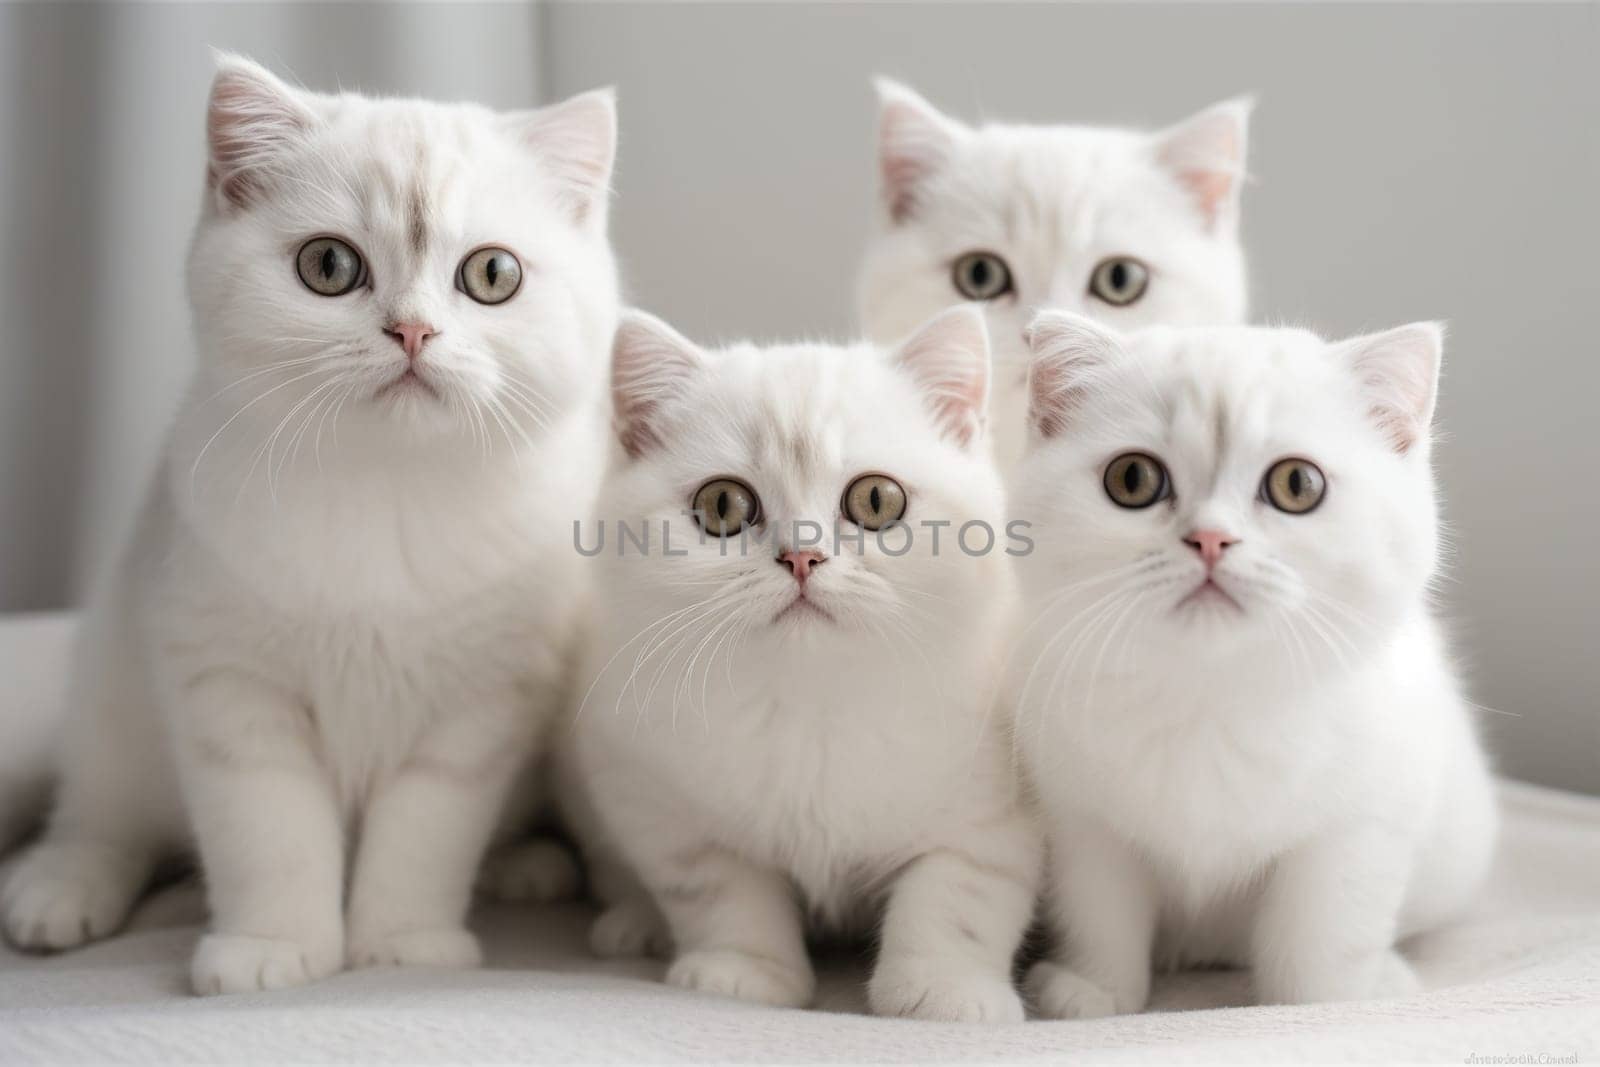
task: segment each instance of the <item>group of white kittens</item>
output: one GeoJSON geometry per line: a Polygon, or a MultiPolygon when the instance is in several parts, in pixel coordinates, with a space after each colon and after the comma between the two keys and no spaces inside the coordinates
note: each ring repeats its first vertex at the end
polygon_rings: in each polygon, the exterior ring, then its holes
{"type": "Polygon", "coordinates": [[[960,124],[901,86],[879,84],[883,222],[865,261],[862,310],[871,342],[703,348],[647,314],[622,310],[606,225],[617,116],[606,91],[529,112],[306,92],[239,58],[222,57],[210,100],[208,186],[188,268],[200,361],[126,557],[87,618],[49,824],[4,886],[3,931],[21,948],[62,950],[114,932],[167,861],[197,851],[213,920],[190,966],[199,994],[275,989],[374,964],[473,966],[482,956],[465,922],[475,883],[504,896],[551,897],[577,889],[580,870],[563,845],[527,832],[552,824],[577,845],[601,912],[590,934],[596,952],[669,954],[668,983],[777,1005],[806,1006],[815,992],[808,937],[871,937],[877,948],[867,998],[876,1013],[952,1021],[1090,1017],[1143,1009],[1154,969],[1246,965],[1264,1003],[1395,996],[1417,985],[1395,942],[1462,910],[1486,873],[1496,820],[1487,765],[1428,600],[1440,553],[1429,443],[1442,336],[1428,323],[1331,343],[1302,330],[1248,327],[1238,215],[1249,106],[1223,103],[1165,131],[960,124]],[[1036,915],[1049,947],[1016,963],[1036,915]]]}

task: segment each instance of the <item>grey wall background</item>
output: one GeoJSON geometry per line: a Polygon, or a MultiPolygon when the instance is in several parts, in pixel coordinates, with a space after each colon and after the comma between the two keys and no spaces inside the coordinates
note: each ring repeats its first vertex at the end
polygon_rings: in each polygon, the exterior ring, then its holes
{"type": "Polygon", "coordinates": [[[1537,781],[1600,792],[1600,559],[1592,468],[1600,456],[1590,416],[1600,378],[1600,348],[1590,322],[1600,301],[1600,4],[605,4],[0,6],[0,201],[5,237],[0,293],[0,611],[69,604],[114,552],[191,359],[180,272],[202,168],[201,116],[212,44],[244,50],[318,88],[344,85],[516,106],[611,82],[620,87],[623,135],[614,230],[633,298],[701,339],[850,332],[855,264],[872,214],[872,73],[892,73],[964,117],[1161,124],[1241,90],[1259,93],[1245,211],[1257,316],[1346,334],[1428,316],[1450,320],[1439,458],[1457,550],[1445,598],[1504,770],[1537,781]]]}

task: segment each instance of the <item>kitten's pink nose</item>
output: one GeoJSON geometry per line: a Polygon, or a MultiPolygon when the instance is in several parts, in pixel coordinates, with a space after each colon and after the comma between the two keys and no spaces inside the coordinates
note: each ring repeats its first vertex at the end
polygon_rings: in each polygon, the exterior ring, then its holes
{"type": "Polygon", "coordinates": [[[803,586],[813,568],[820,566],[827,559],[821,552],[813,550],[801,551],[792,550],[781,553],[776,560],[788,568],[799,583],[803,586]]]}
{"type": "Polygon", "coordinates": [[[430,324],[413,322],[390,323],[384,331],[400,344],[410,360],[415,361],[418,357],[425,342],[429,337],[436,335],[438,331],[430,324]]]}
{"type": "Polygon", "coordinates": [[[1213,529],[1202,529],[1193,531],[1184,538],[1184,542],[1197,552],[1205,564],[1208,572],[1214,569],[1226,548],[1237,543],[1238,539],[1222,531],[1213,529]]]}

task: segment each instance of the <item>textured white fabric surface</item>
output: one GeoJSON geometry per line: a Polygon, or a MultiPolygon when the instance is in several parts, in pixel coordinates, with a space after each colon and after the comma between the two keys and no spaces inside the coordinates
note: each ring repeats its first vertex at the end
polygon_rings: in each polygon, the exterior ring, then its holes
{"type": "MultiPolygon", "coordinates": [[[[826,962],[818,1011],[777,1011],[674,990],[658,984],[659,962],[593,960],[583,944],[588,911],[580,905],[543,909],[484,906],[473,920],[487,947],[488,968],[474,972],[374,971],[344,974],[307,988],[264,995],[201,999],[186,993],[186,964],[204,915],[193,884],[173,885],[144,902],[127,931],[106,942],[56,957],[25,957],[0,948],[0,1063],[326,1061],[375,1062],[928,1062],[1399,1060],[1465,1061],[1470,1057],[1534,1057],[1520,1062],[1586,1062],[1600,1058],[1600,801],[1507,783],[1505,835],[1494,878],[1472,919],[1406,945],[1429,990],[1406,1000],[1306,1007],[1249,1007],[1246,975],[1238,972],[1190,973],[1159,979],[1151,1010],[1137,1016],[1078,1023],[1038,1022],[996,1029],[876,1019],[861,1015],[861,961],[835,958],[826,962]]],[[[22,713],[34,724],[55,698],[71,628],[56,619],[0,623],[0,752],[22,713]]]]}

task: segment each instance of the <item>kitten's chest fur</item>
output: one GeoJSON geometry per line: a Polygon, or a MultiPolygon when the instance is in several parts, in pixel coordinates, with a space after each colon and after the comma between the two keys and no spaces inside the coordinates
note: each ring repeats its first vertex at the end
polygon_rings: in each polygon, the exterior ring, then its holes
{"type": "Polygon", "coordinates": [[[1169,679],[1156,683],[1161,692],[1115,692],[1098,709],[1064,709],[1056,728],[1059,749],[1048,764],[1032,756],[1041,791],[1059,810],[1091,812],[1140,850],[1181,909],[1198,913],[1211,898],[1225,897],[1263,874],[1280,855],[1331,827],[1359,819],[1376,819],[1408,834],[1426,817],[1421,800],[1432,771],[1416,757],[1429,753],[1436,718],[1429,673],[1405,667],[1426,654],[1409,636],[1374,652],[1367,662],[1309,678],[1287,679],[1273,686],[1260,671],[1248,685],[1229,677],[1169,679]],[[1048,766],[1075,768],[1076,773],[1045,775],[1048,766]]]}
{"type": "Polygon", "coordinates": [[[246,498],[229,510],[186,511],[165,485],[156,487],[153,521],[140,548],[146,605],[161,674],[157,681],[172,687],[208,670],[230,669],[268,680],[306,708],[342,792],[351,794],[406,756],[426,728],[442,716],[521,707],[522,715],[548,709],[570,641],[565,623],[582,592],[582,572],[564,554],[561,524],[545,501],[549,487],[512,469],[496,477],[468,470],[454,489],[419,481],[410,497],[393,483],[354,481],[283,487],[276,497],[246,498]]]}
{"type": "Polygon", "coordinates": [[[586,509],[601,467],[603,427],[591,414],[573,414],[549,429],[536,450],[485,453],[452,440],[401,446],[368,426],[348,446],[290,460],[287,471],[246,468],[241,482],[196,480],[185,461],[210,424],[197,416],[180,419],[170,446],[163,504],[172,516],[171,550],[208,566],[279,615],[311,626],[344,615],[416,625],[420,616],[457,612],[477,597],[492,607],[496,590],[527,581],[557,581],[572,569],[570,518],[586,509]]]}
{"type": "Polygon", "coordinates": [[[767,680],[712,699],[705,708],[682,708],[674,730],[667,707],[652,707],[634,739],[636,758],[647,759],[662,788],[686,809],[686,816],[725,846],[792,877],[820,929],[859,933],[891,875],[906,861],[939,841],[943,832],[1000,806],[1007,779],[1004,748],[984,721],[976,683],[966,700],[907,679],[874,676],[870,671],[829,667],[830,681],[767,680]],[[845,687],[829,684],[836,677],[851,680],[845,687]]]}
{"type": "Polygon", "coordinates": [[[230,514],[208,515],[189,528],[199,548],[213,557],[218,568],[282,615],[313,623],[344,614],[416,622],[416,616],[463,607],[472,598],[541,572],[556,579],[560,569],[552,565],[562,544],[559,520],[511,476],[486,480],[471,494],[429,492],[431,487],[319,485],[313,492],[283,492],[277,501],[251,500],[230,514]]]}
{"type": "Polygon", "coordinates": [[[1346,788],[1341,756],[1349,747],[1349,730],[1336,707],[1276,704],[1194,686],[1186,690],[1175,688],[1155,704],[1146,696],[1121,705],[1065,711],[1059,734],[1061,767],[1070,769],[1039,784],[1070,808],[1093,812],[1143,852],[1164,881],[1191,889],[1197,901],[1230,892],[1260,873],[1274,858],[1312,833],[1346,788]]]}

